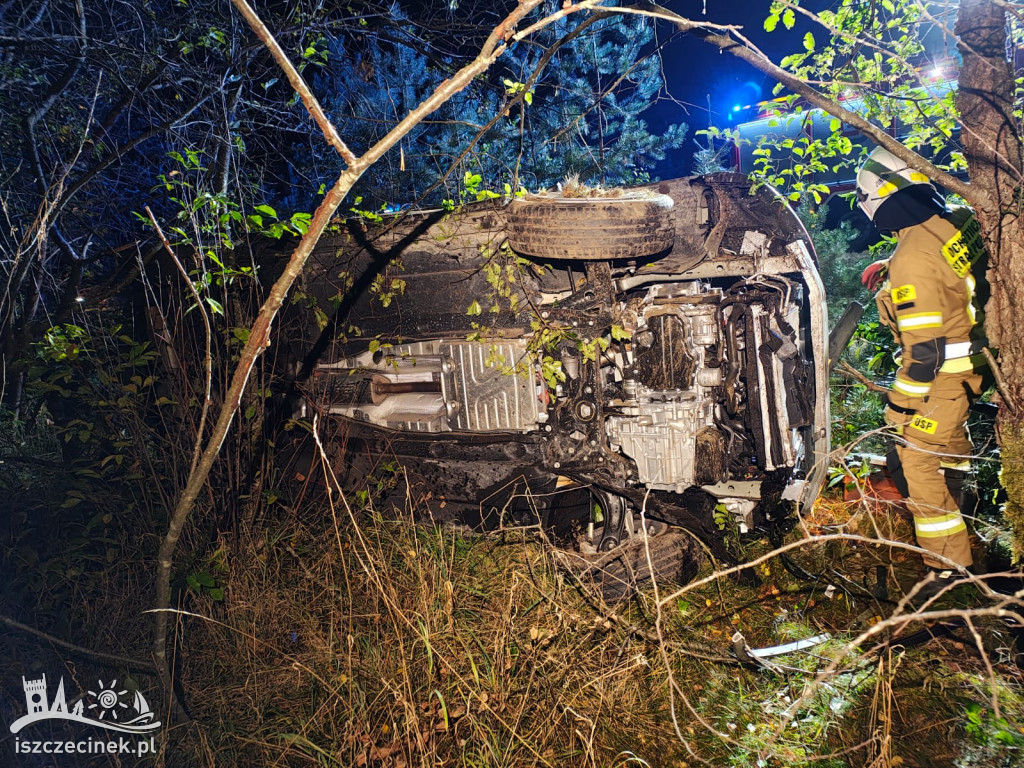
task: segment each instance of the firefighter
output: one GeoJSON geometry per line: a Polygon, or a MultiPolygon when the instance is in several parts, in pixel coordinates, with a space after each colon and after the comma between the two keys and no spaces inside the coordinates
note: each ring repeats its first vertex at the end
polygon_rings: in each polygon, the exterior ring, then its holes
{"type": "Polygon", "coordinates": [[[970,402],[981,393],[985,342],[981,324],[984,301],[976,275],[983,275],[987,257],[977,222],[968,208],[949,209],[929,179],[880,146],[871,152],[857,174],[857,196],[860,207],[882,232],[893,233],[898,243],[890,259],[869,265],[861,277],[866,287],[875,292],[880,319],[892,331],[901,351],[898,372],[889,392],[885,418],[897,436],[897,452],[905,478],[909,509],[913,514],[917,543],[926,551],[924,565],[944,580],[952,576],[952,566],[971,567],[972,557],[967,525],[943,475],[967,471],[972,448],[965,425],[970,402]]]}

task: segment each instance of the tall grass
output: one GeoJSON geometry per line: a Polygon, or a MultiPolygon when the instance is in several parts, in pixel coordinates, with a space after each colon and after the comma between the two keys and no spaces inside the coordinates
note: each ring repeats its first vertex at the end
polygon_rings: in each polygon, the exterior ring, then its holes
{"type": "MultiPolygon", "coordinates": [[[[968,702],[987,707],[989,687],[980,661],[947,689],[932,690],[911,705],[906,693],[936,661],[935,647],[914,660],[904,649],[878,659],[847,647],[860,605],[793,579],[774,561],[758,567],[755,581],[718,580],[657,607],[649,592],[611,609],[557,566],[559,560],[535,530],[509,530],[483,536],[418,523],[417,495],[410,491],[352,512],[337,493],[249,529],[227,569],[223,603],[209,602],[205,615],[180,615],[182,687],[194,721],[171,734],[174,758],[189,766],[646,766],[727,765],[798,766],[913,765],[899,736],[916,728],[934,755],[958,755],[949,738],[965,726],[968,702]],[[822,631],[831,629],[835,640],[800,656],[783,657],[774,671],[740,663],[730,652],[730,636],[741,629],[752,646],[782,643],[822,631]],[[935,706],[954,714],[935,730],[926,718],[935,706]]],[[[807,564],[857,556],[846,547],[840,552],[817,551],[807,564]]]]}
{"type": "Polygon", "coordinates": [[[682,751],[665,729],[665,698],[650,667],[645,641],[596,611],[554,568],[543,547],[519,530],[484,539],[417,525],[406,518],[388,518],[373,511],[356,534],[328,532],[322,519],[294,520],[249,541],[232,566],[223,624],[186,618],[182,651],[207,663],[188,667],[186,686],[192,690],[196,718],[222,724],[209,746],[211,759],[226,750],[234,764],[417,765],[614,765],[617,755],[660,756],[682,751]]]}

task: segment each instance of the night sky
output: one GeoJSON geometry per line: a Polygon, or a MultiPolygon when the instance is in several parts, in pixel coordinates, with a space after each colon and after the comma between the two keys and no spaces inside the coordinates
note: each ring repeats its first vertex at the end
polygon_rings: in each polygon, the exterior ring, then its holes
{"type": "MultiPolygon", "coordinates": [[[[690,158],[694,147],[695,132],[713,125],[727,127],[755,116],[757,101],[772,98],[773,80],[740,60],[690,36],[678,36],[666,46],[663,56],[667,98],[654,110],[645,115],[652,130],[657,131],[672,123],[685,122],[690,126],[689,145],[659,165],[656,173],[661,179],[687,175],[690,171],[690,158]]],[[[679,0],[666,6],[676,13],[696,21],[703,20],[713,23],[741,26],[744,34],[775,61],[787,53],[802,49],[801,40],[806,29],[799,18],[794,30],[785,30],[781,23],[771,34],[764,31],[763,24],[770,5],[769,0],[706,0],[706,4],[700,0],[679,0]]],[[[663,41],[669,33],[668,25],[659,22],[659,35],[663,41]]],[[[810,4],[816,8],[829,7],[833,3],[820,2],[810,4]]]]}

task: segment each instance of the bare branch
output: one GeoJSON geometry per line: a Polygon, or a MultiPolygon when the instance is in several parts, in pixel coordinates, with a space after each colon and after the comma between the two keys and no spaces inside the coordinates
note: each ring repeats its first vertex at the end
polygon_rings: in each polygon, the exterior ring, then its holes
{"type": "Polygon", "coordinates": [[[153,666],[150,662],[96,651],[65,641],[5,616],[0,616],[0,623],[10,628],[43,640],[54,645],[71,651],[77,654],[103,663],[149,671],[155,671],[153,666]]]}
{"type": "MultiPolygon", "coordinates": [[[[250,330],[249,338],[242,350],[216,421],[198,462],[192,471],[170,517],[167,531],[160,545],[157,564],[153,653],[158,671],[166,689],[171,690],[171,676],[167,653],[167,610],[170,604],[170,584],[175,551],[196,500],[205,485],[241,403],[241,399],[257,359],[270,344],[270,328],[291,287],[302,271],[313,249],[339,206],[362,173],[424,118],[490,67],[506,48],[505,41],[511,38],[518,23],[541,4],[542,0],[525,0],[492,30],[475,59],[442,83],[383,138],[359,158],[354,158],[322,200],[281,275],[273,285],[250,330]]],[[[269,31],[244,0],[232,0],[250,22],[256,32],[270,38],[268,45],[276,46],[269,31]]]]}
{"type": "Polygon", "coordinates": [[[875,392],[885,394],[889,392],[889,389],[874,382],[869,379],[863,374],[843,359],[836,368],[836,372],[853,379],[864,386],[868,389],[875,392]]]}
{"type": "Polygon", "coordinates": [[[197,310],[201,316],[204,327],[205,339],[205,356],[204,360],[205,388],[202,409],[196,432],[196,441],[189,470],[189,474],[194,472],[200,458],[200,453],[206,422],[212,402],[212,380],[213,372],[212,349],[212,331],[209,315],[195,286],[174,251],[149,206],[144,208],[164,248],[175,265],[189,289],[196,304],[197,310]]]}
{"type": "Polygon", "coordinates": [[[732,29],[729,34],[720,34],[659,6],[643,4],[629,9],[609,7],[608,11],[633,13],[668,20],[702,40],[744,61],[778,81],[811,104],[840,119],[901,159],[910,167],[920,171],[977,207],[987,202],[987,194],[981,190],[943,170],[911,150],[877,126],[855,113],[842,107],[833,100],[777,65],[732,29]]]}
{"type": "Polygon", "coordinates": [[[1018,406],[1003,376],[998,362],[990,349],[986,347],[983,351],[983,353],[995,379],[997,389],[1013,415],[1016,416],[1018,412],[1018,406]]]}
{"type": "Polygon", "coordinates": [[[311,117],[323,133],[328,144],[334,148],[349,167],[356,165],[357,158],[345,143],[299,72],[291,62],[270,31],[246,0],[232,0],[233,4],[250,25],[257,36],[267,47],[275,60],[284,72],[293,89],[298,93],[311,117]]]}
{"type": "Polygon", "coordinates": [[[490,130],[517,105],[523,102],[526,96],[534,87],[544,69],[559,49],[578,37],[589,27],[612,14],[598,11],[593,13],[573,30],[547,48],[534,67],[533,71],[523,86],[493,117],[486,125],[482,126],[459,155],[452,161],[438,179],[419,196],[423,199],[443,184],[490,130]]]}

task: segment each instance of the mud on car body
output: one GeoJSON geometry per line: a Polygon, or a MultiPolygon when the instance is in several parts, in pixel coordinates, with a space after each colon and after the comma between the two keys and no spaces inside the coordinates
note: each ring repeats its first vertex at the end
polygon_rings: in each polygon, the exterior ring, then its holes
{"type": "Polygon", "coordinates": [[[595,576],[607,598],[625,595],[649,547],[658,575],[681,581],[693,576],[701,554],[694,535],[719,556],[728,557],[723,532],[783,525],[794,504],[812,502],[821,485],[829,443],[827,317],[809,236],[786,202],[763,190],[752,195],[744,176],[721,174],[664,182],[603,197],[533,196],[458,212],[426,211],[379,223],[355,222],[321,243],[304,278],[303,290],[335,314],[308,350],[299,383],[309,407],[331,414],[341,425],[337,462],[357,478],[379,457],[397,457],[411,477],[446,503],[438,513],[478,528],[539,522],[564,549],[569,562],[595,576]]]}

